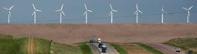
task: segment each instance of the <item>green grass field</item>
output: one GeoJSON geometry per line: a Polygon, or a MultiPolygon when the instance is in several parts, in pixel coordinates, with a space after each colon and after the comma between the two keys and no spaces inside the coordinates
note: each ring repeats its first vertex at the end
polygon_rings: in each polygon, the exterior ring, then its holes
{"type": "Polygon", "coordinates": [[[85,43],[78,43],[78,44],[81,49],[83,53],[84,54],[93,54],[89,46],[85,43]]]}
{"type": "Polygon", "coordinates": [[[43,39],[34,37],[34,53],[37,54],[50,54],[50,41],[43,39]]]}
{"type": "Polygon", "coordinates": [[[82,54],[82,52],[79,46],[75,44],[73,45],[68,45],[56,43],[53,42],[51,45],[52,46],[51,49],[51,54],[82,54]]]}
{"type": "Polygon", "coordinates": [[[191,51],[191,48],[194,52],[194,54],[197,54],[197,38],[177,38],[170,40],[166,42],[163,43],[166,44],[171,45],[177,47],[178,47],[184,50],[185,50],[185,51],[190,49],[191,51]]]}
{"type": "Polygon", "coordinates": [[[120,54],[128,54],[127,51],[124,50],[121,46],[114,43],[108,43],[115,48],[120,54]]]}
{"type": "MultiPolygon", "coordinates": [[[[34,37],[34,44],[33,48],[34,54],[82,54],[81,48],[76,44],[72,45],[68,45],[52,42],[51,44],[49,40],[41,39],[43,38],[38,38],[34,37]]],[[[15,37],[10,35],[6,35],[0,34],[0,54],[25,54],[29,53],[27,51],[27,47],[28,37],[20,38],[15,38],[15,37]]]]}
{"type": "Polygon", "coordinates": [[[154,54],[163,54],[163,53],[149,46],[145,45],[141,43],[135,43],[138,45],[146,49],[154,54]]]}
{"type": "Polygon", "coordinates": [[[14,39],[14,37],[10,35],[6,35],[0,34],[0,54],[24,54],[28,53],[24,51],[24,46],[25,42],[27,39],[28,38],[14,39]]]}

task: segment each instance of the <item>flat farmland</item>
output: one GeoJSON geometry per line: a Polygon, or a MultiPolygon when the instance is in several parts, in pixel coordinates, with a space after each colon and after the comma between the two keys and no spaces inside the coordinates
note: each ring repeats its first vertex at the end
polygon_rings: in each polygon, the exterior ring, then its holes
{"type": "Polygon", "coordinates": [[[197,38],[197,23],[163,23],[165,24],[157,23],[137,23],[139,24],[133,23],[112,23],[114,24],[108,23],[92,23],[88,24],[76,23],[61,23],[63,24],[55,23],[40,23],[36,24],[0,24],[0,33],[3,34],[8,34],[13,35],[17,37],[26,37],[30,36],[43,38],[45,39],[52,40],[56,42],[68,44],[76,43],[81,42],[89,41],[89,39],[94,38],[100,37],[103,41],[110,42],[118,42],[122,43],[135,42],[163,42],[167,41],[171,39],[180,37],[181,38],[192,37],[197,38]]]}

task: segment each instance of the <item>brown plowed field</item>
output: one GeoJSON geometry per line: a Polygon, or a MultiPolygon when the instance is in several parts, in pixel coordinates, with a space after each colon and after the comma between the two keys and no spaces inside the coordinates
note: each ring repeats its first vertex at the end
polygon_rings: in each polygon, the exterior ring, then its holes
{"type": "Polygon", "coordinates": [[[190,24],[184,23],[163,23],[165,24],[157,23],[138,23],[140,24],[132,23],[113,23],[115,24],[105,23],[86,24],[74,23],[63,24],[53,23],[48,23],[44,24],[40,23],[41,24],[0,24],[0,33],[3,34],[7,34],[14,35],[18,37],[22,37],[29,36],[39,37],[55,41],[56,42],[64,43],[68,44],[86,41],[90,41],[88,40],[94,37],[98,37],[102,38],[103,41],[112,42],[153,42],[163,42],[169,40],[173,38],[182,37],[197,37],[197,23],[188,23],[190,24]]]}

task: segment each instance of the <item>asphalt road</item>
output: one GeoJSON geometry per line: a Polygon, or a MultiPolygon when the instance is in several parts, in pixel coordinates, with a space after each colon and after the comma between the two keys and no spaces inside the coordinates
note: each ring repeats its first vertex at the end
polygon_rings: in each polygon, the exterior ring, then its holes
{"type": "Polygon", "coordinates": [[[101,50],[103,49],[99,48],[98,47],[98,43],[87,43],[90,47],[93,53],[94,54],[119,54],[115,48],[110,45],[106,43],[103,44],[107,46],[107,52],[106,53],[102,53],[101,50]]]}
{"type": "Polygon", "coordinates": [[[164,53],[165,54],[186,54],[182,49],[181,52],[176,52],[176,47],[171,46],[163,44],[157,43],[143,43],[154,48],[164,53]]]}

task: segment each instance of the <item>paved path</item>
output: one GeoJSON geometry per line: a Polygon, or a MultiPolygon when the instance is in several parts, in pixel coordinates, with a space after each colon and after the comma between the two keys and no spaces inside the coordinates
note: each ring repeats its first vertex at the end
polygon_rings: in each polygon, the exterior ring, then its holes
{"type": "Polygon", "coordinates": [[[157,43],[143,43],[154,48],[164,53],[165,54],[187,54],[185,52],[181,50],[181,52],[176,52],[176,47],[173,47],[168,45],[157,43]]]}
{"type": "Polygon", "coordinates": [[[102,53],[101,50],[101,48],[98,48],[98,43],[88,43],[88,44],[90,47],[93,53],[94,54],[120,54],[116,51],[118,50],[114,50],[116,49],[110,45],[106,43],[103,44],[107,46],[107,52],[106,53],[102,53]]]}

